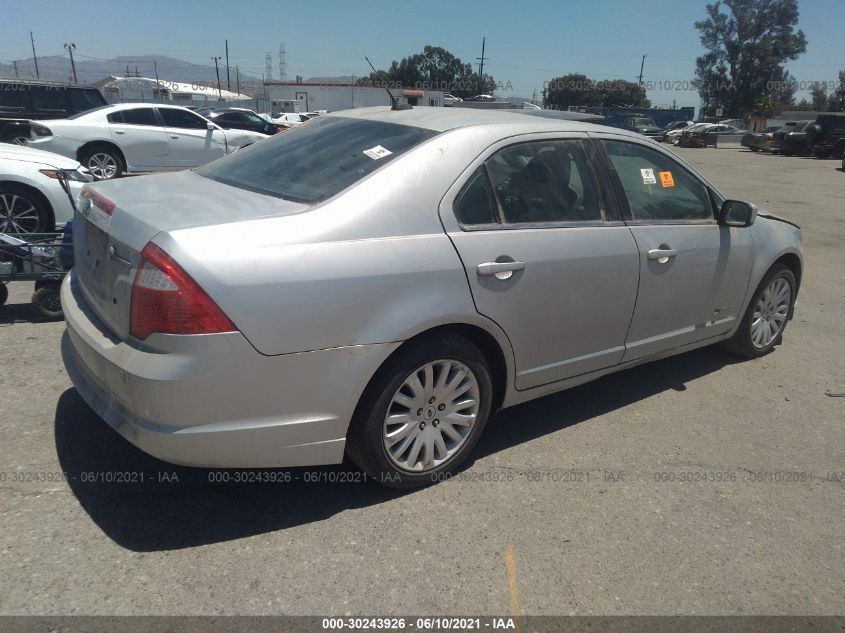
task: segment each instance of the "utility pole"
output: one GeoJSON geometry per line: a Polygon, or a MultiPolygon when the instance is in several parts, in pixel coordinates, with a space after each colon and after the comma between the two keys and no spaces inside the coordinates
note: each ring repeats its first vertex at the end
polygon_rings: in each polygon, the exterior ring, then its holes
{"type": "Polygon", "coordinates": [[[236,66],[236,78],[237,92],[240,96],[240,92],[239,73],[239,66],[236,66]]]}
{"type": "Polygon", "coordinates": [[[69,52],[72,69],[74,83],[78,83],[74,60],[73,56],[73,52],[76,48],[75,43],[65,43],[64,48],[69,52]]]}
{"type": "Polygon", "coordinates": [[[40,75],[38,65],[34,42],[33,34],[30,30],[30,35],[34,62],[36,73],[36,78],[40,80],[40,75]]]}
{"type": "Polygon", "coordinates": [[[227,90],[231,91],[229,63],[228,41],[226,38],[225,43],[226,69],[227,83],[227,90]]]}
{"type": "Polygon", "coordinates": [[[156,82],[156,85],[158,89],[159,99],[161,102],[162,98],[162,94],[161,85],[159,81],[159,78],[157,70],[157,62],[155,57],[153,61],[154,65],[154,70],[156,82]]]}
{"type": "Polygon", "coordinates": [[[213,56],[212,58],[215,63],[215,67],[217,78],[218,96],[220,100],[222,100],[222,96],[220,84],[220,78],[219,71],[218,62],[220,58],[219,56],[213,56]]]}
{"type": "Polygon", "coordinates": [[[16,60],[14,60],[13,63],[14,67],[15,77],[19,79],[19,74],[16,60]]]}
{"type": "Polygon", "coordinates": [[[480,58],[476,58],[479,62],[479,78],[482,79],[483,77],[483,71],[484,63],[487,58],[485,56],[485,51],[486,37],[483,37],[482,44],[482,52],[480,58]]]}
{"type": "Polygon", "coordinates": [[[645,53],[642,58],[641,67],[640,72],[638,78],[638,85],[642,86],[643,84],[643,79],[642,81],[643,75],[644,63],[647,55],[645,53]]]}

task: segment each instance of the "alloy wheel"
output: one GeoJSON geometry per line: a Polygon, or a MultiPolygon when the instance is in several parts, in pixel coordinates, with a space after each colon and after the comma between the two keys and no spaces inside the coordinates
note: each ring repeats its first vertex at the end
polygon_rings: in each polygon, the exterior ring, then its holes
{"type": "Polygon", "coordinates": [[[425,472],[438,467],[453,457],[467,441],[477,420],[480,404],[480,394],[478,380],[470,368],[456,360],[440,359],[424,364],[410,374],[395,393],[387,409],[383,426],[383,444],[387,457],[399,469],[412,472],[425,472]]]}
{"type": "Polygon", "coordinates": [[[33,233],[38,230],[39,222],[39,213],[35,205],[26,198],[18,194],[4,192],[0,192],[0,232],[7,233],[33,233]]]}
{"type": "Polygon", "coordinates": [[[785,326],[791,304],[792,290],[788,281],[783,277],[775,277],[760,296],[754,308],[751,321],[751,343],[757,349],[763,349],[769,346],[777,337],[785,326]]]}
{"type": "Polygon", "coordinates": [[[110,154],[102,152],[97,152],[90,156],[87,163],[87,167],[96,180],[104,180],[112,178],[117,174],[118,166],[116,159],[110,154]]]}

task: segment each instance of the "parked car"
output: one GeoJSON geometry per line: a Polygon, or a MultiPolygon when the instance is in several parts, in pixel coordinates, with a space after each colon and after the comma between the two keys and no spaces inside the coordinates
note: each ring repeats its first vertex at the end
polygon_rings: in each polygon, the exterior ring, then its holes
{"type": "Polygon", "coordinates": [[[724,119],[717,122],[722,125],[727,125],[738,130],[743,131],[747,131],[747,124],[744,119],[724,119]]]}
{"type": "Polygon", "coordinates": [[[266,138],[264,134],[239,130],[224,130],[215,123],[184,107],[159,104],[128,103],[106,106],[61,120],[31,124],[32,136],[29,146],[54,152],[77,160],[85,166],[98,181],[117,177],[126,172],[141,172],[185,169],[198,166],[266,138]]]}
{"type": "Polygon", "coordinates": [[[695,126],[683,132],[680,137],[679,145],[683,147],[692,147],[703,148],[710,142],[713,136],[732,134],[738,134],[743,131],[728,125],[720,124],[704,124],[701,126],[695,126]]]}
{"type": "Polygon", "coordinates": [[[449,93],[444,93],[444,106],[452,106],[457,103],[460,103],[464,100],[449,93]]]}
{"type": "Polygon", "coordinates": [[[661,134],[662,129],[658,127],[651,117],[635,116],[625,118],[619,126],[623,129],[629,130],[646,136],[655,137],[661,134]]]}
{"type": "Polygon", "coordinates": [[[66,117],[106,105],[106,101],[97,88],[47,82],[0,79],[0,142],[19,144],[25,144],[30,137],[29,120],[57,119],[66,117]]]}
{"type": "Polygon", "coordinates": [[[465,100],[469,101],[492,102],[496,102],[496,97],[492,95],[482,94],[473,96],[465,100]]]}
{"type": "Polygon", "coordinates": [[[746,132],[741,139],[741,145],[748,148],[752,151],[759,151],[767,147],[771,147],[772,138],[775,131],[781,128],[777,126],[772,127],[767,127],[761,130],[754,132],[746,132]]]}
{"type": "Polygon", "coordinates": [[[678,145],[683,132],[691,129],[697,125],[711,125],[706,123],[690,123],[690,124],[671,130],[664,132],[662,141],[676,145],[678,145]]]}
{"type": "Polygon", "coordinates": [[[225,130],[243,130],[261,133],[261,134],[270,135],[277,133],[277,126],[272,122],[266,120],[252,110],[241,108],[205,108],[197,113],[212,121],[225,130]]]}
{"type": "Polygon", "coordinates": [[[310,120],[311,116],[301,113],[279,113],[273,117],[273,122],[277,125],[286,128],[297,127],[310,120]]]}
{"type": "Polygon", "coordinates": [[[663,127],[658,134],[655,135],[658,141],[665,141],[665,135],[676,130],[680,130],[689,126],[694,123],[691,121],[674,121],[663,127]]]}
{"type": "Polygon", "coordinates": [[[166,461],[213,467],[271,467],[340,463],[345,453],[375,479],[398,488],[424,485],[443,479],[470,455],[492,412],[652,360],[718,342],[747,357],[761,357],[779,344],[792,313],[802,274],[802,241],[799,227],[724,196],[689,164],[640,135],[612,128],[501,111],[478,111],[469,120],[462,109],[378,107],[339,111],[192,171],[86,185],[80,222],[74,224],[76,266],[61,288],[67,328],[62,351],[67,372],[82,398],[118,432],[141,449],[166,461]]]}
{"type": "Polygon", "coordinates": [[[845,113],[840,114],[828,114],[818,115],[812,125],[807,128],[807,136],[814,155],[820,158],[841,157],[845,151],[845,113]]]}
{"type": "Polygon", "coordinates": [[[77,161],[60,155],[22,146],[0,143],[0,233],[38,233],[51,232],[73,219],[73,209],[67,195],[60,184],[58,170],[65,170],[71,192],[75,198],[80,192],[82,185],[94,179],[77,161]]]}
{"type": "Polygon", "coordinates": [[[814,121],[809,120],[804,121],[796,121],[788,122],[778,130],[773,133],[772,144],[772,154],[781,153],[788,156],[796,154],[807,154],[811,151],[808,143],[807,130],[814,121]]]}

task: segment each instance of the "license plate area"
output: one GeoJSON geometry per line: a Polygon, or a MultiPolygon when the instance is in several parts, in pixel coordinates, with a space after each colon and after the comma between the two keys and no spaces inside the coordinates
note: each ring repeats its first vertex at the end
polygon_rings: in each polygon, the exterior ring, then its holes
{"type": "Polygon", "coordinates": [[[84,233],[82,245],[78,256],[85,271],[86,275],[91,281],[100,286],[103,278],[103,270],[106,265],[107,255],[108,235],[96,226],[87,221],[84,233]]]}

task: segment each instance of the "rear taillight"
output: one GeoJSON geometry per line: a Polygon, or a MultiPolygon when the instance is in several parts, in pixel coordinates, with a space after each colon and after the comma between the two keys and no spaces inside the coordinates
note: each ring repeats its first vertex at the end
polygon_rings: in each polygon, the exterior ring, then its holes
{"type": "Polygon", "coordinates": [[[88,200],[96,207],[108,216],[112,215],[116,207],[115,203],[96,191],[88,187],[83,187],[80,196],[84,199],[88,200]]]}
{"type": "Polygon", "coordinates": [[[43,125],[31,121],[30,125],[30,129],[34,136],[41,137],[47,137],[53,134],[51,129],[43,125]]]}
{"type": "Polygon", "coordinates": [[[208,295],[184,270],[176,261],[156,245],[148,243],[141,253],[141,262],[135,278],[132,291],[130,333],[138,339],[143,339],[155,332],[169,334],[205,334],[238,331],[235,326],[208,295]]]}

